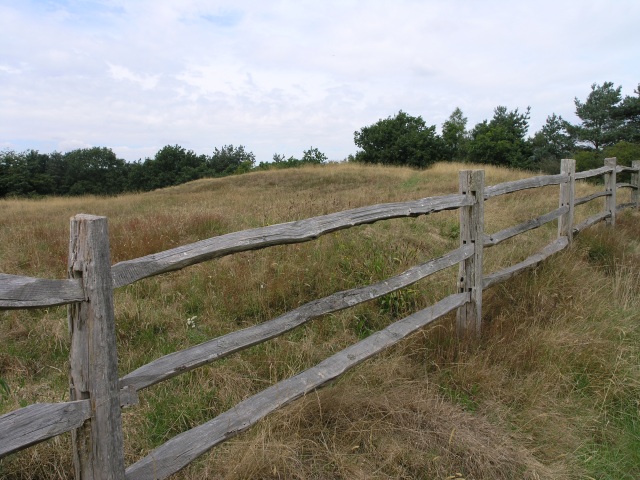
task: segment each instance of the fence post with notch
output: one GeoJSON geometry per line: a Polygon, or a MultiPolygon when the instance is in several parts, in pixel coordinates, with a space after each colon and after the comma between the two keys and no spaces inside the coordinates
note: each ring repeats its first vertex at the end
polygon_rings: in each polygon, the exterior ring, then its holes
{"type": "Polygon", "coordinates": [[[608,194],[605,198],[605,211],[608,215],[605,223],[610,226],[615,226],[616,216],[616,171],[617,161],[616,157],[604,159],[604,165],[607,167],[612,167],[612,171],[604,174],[605,190],[608,194]]]}
{"type": "Polygon", "coordinates": [[[460,246],[474,244],[474,254],[459,264],[459,293],[468,292],[470,296],[469,301],[457,310],[457,333],[459,338],[474,336],[479,337],[481,330],[482,300],[483,284],[483,270],[482,265],[483,259],[484,225],[484,170],[468,170],[459,172],[459,193],[470,197],[473,201],[472,205],[460,208],[460,246]]]}
{"type": "Polygon", "coordinates": [[[120,405],[112,279],[107,218],[81,214],[71,218],[68,274],[70,278],[81,279],[85,297],[84,301],[70,305],[68,309],[69,326],[71,337],[70,360],[70,400],[89,399],[92,416],[72,432],[75,478],[80,480],[95,479],[125,479],[123,440],[120,405]]]}
{"type": "Polygon", "coordinates": [[[573,224],[574,214],[575,192],[575,159],[561,159],[561,174],[565,174],[569,176],[567,182],[560,184],[560,194],[559,207],[567,206],[569,211],[558,218],[558,237],[566,236],[570,243],[573,238],[573,224]]]}

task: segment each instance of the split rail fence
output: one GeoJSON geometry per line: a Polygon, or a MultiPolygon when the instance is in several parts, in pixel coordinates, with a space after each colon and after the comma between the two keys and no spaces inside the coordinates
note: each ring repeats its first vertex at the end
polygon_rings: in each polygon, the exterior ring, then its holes
{"type": "Polygon", "coordinates": [[[614,226],[617,212],[624,208],[640,208],[640,161],[634,161],[632,167],[620,167],[612,157],[599,169],[575,173],[575,160],[563,160],[560,174],[535,177],[484,187],[484,170],[459,172],[459,194],[364,207],[298,221],[226,234],[111,266],[106,218],[82,214],[72,217],[67,280],[51,280],[0,274],[0,309],[34,308],[68,304],[70,336],[70,401],[59,403],[37,403],[0,416],[0,458],[71,430],[77,479],[161,479],[174,474],[206,451],[256,424],[261,418],[333,380],[350,369],[457,308],[457,329],[460,336],[480,334],[483,290],[511,278],[568,246],[578,232],[602,220],[614,226]],[[309,241],[330,232],[393,218],[414,217],[452,209],[460,210],[460,248],[375,284],[339,292],[303,305],[272,320],[213,339],[182,351],[171,353],[118,378],[113,290],[146,278],[238,252],[309,241]],[[121,408],[136,404],[140,390],[280,335],[315,318],[380,297],[414,283],[438,271],[458,264],[458,292],[394,323],[330,357],[310,369],[278,383],[245,400],[210,421],[178,435],[126,468],[124,462],[121,408]],[[550,185],[560,185],[559,208],[534,219],[488,236],[484,232],[484,201],[500,195],[550,185]],[[482,267],[483,249],[558,219],[558,238],[528,259],[499,271],[484,276],[482,267]],[[605,210],[574,226],[574,207],[604,196],[605,210]],[[604,191],[575,199],[575,181],[604,175],[604,191]],[[631,188],[631,202],[620,206],[616,202],[616,189],[631,188]],[[616,183],[616,174],[631,171],[631,183],[616,183]]]}

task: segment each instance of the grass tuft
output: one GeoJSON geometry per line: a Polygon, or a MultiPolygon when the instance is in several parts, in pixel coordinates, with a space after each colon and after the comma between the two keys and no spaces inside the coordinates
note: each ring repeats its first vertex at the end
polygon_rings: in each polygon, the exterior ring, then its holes
{"type": "MultiPolygon", "coordinates": [[[[352,479],[356,478],[581,479],[640,479],[640,293],[640,213],[627,211],[619,216],[615,230],[600,224],[581,233],[573,245],[537,268],[485,292],[484,327],[481,340],[461,344],[456,338],[453,314],[355,369],[339,380],[270,416],[245,433],[216,448],[178,474],[176,478],[352,479]]],[[[205,179],[154,192],[103,199],[96,197],[0,200],[0,272],[54,278],[66,277],[69,216],[82,212],[108,216],[113,263],[225,233],[378,203],[393,202],[458,192],[458,171],[477,166],[440,163],[427,170],[346,164],[254,173],[220,179],[205,179]]],[[[275,317],[313,299],[382,280],[458,247],[458,212],[442,212],[425,218],[399,219],[337,232],[312,242],[242,253],[139,282],[115,291],[119,367],[122,375],[160,356],[275,317]]],[[[391,295],[314,321],[287,334],[140,392],[140,405],[124,410],[125,459],[130,464],[174,435],[206,421],[266,387],[299,372],[410,313],[456,291],[457,270],[450,268],[391,295]]],[[[0,313],[0,415],[32,403],[66,400],[69,344],[65,307],[0,313]]],[[[0,478],[72,478],[70,436],[65,435],[0,460],[0,478]]],[[[488,234],[557,208],[557,186],[490,199],[484,207],[488,234]]],[[[519,262],[557,237],[556,225],[552,223],[485,251],[485,273],[519,262]]],[[[488,185],[531,176],[521,172],[485,166],[488,185]]],[[[598,201],[577,208],[576,223],[602,209],[598,201]]],[[[601,187],[579,182],[577,196],[589,195],[601,187]]]]}

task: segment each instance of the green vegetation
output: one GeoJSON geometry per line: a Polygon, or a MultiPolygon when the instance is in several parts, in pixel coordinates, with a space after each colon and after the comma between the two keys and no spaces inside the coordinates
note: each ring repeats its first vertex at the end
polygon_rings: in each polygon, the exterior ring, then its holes
{"type": "Polygon", "coordinates": [[[255,168],[258,170],[281,169],[286,168],[295,168],[307,165],[318,165],[327,162],[328,158],[324,153],[320,152],[317,148],[312,147],[308,150],[305,150],[301,159],[298,159],[292,156],[285,160],[285,156],[280,154],[274,154],[271,163],[260,162],[260,164],[255,168]]]}
{"type": "Polygon", "coordinates": [[[580,142],[590,144],[597,153],[604,147],[614,145],[620,138],[622,125],[624,120],[617,112],[617,108],[621,100],[621,87],[614,88],[613,82],[605,82],[602,86],[592,85],[592,90],[584,103],[577,98],[575,99],[576,113],[581,120],[583,124],[569,127],[572,133],[580,142]]]}
{"type": "Polygon", "coordinates": [[[435,126],[427,127],[422,117],[413,117],[401,111],[396,116],[381,120],[375,124],[362,129],[354,134],[355,145],[361,149],[355,156],[355,161],[372,164],[405,165],[423,168],[429,166],[442,158],[444,146],[442,141],[435,131],[435,126]]]}
{"type": "Polygon", "coordinates": [[[444,160],[455,161],[460,161],[466,158],[468,139],[466,133],[467,118],[463,116],[463,112],[457,106],[448,119],[442,126],[442,137],[444,144],[444,160]]]}
{"type": "Polygon", "coordinates": [[[585,102],[575,98],[576,113],[582,123],[573,125],[554,113],[549,116],[540,131],[528,137],[530,113],[530,106],[522,113],[517,109],[510,111],[504,106],[496,107],[492,118],[479,123],[467,131],[467,120],[460,108],[456,108],[442,126],[442,136],[437,135],[435,126],[427,127],[421,116],[415,117],[401,111],[396,116],[381,120],[356,132],[354,136],[355,145],[361,149],[351,159],[365,163],[426,167],[437,161],[463,161],[554,173],[559,172],[559,163],[562,158],[576,158],[579,171],[600,166],[605,156],[620,156],[619,163],[626,165],[640,157],[640,84],[634,95],[622,98],[621,87],[615,88],[612,82],[606,82],[601,86],[594,83],[585,102]]]}
{"type": "MultiPolygon", "coordinates": [[[[542,170],[551,173],[559,173],[559,160],[563,158],[575,158],[580,152],[576,152],[576,145],[575,138],[570,135],[567,130],[568,126],[566,122],[559,116],[553,114],[547,118],[545,124],[534,136],[530,141],[531,154],[530,161],[531,165],[537,165],[542,170]]],[[[578,170],[587,170],[591,168],[581,168],[578,161],[578,170]]],[[[602,165],[602,158],[598,160],[602,165]]]]}
{"type": "MultiPolygon", "coordinates": [[[[446,478],[503,479],[631,479],[640,477],[639,445],[640,351],[640,213],[627,211],[619,216],[615,231],[601,224],[579,234],[574,245],[538,268],[487,291],[484,302],[484,332],[479,342],[459,343],[455,338],[455,319],[451,315],[380,356],[366,362],[335,383],[262,420],[257,426],[216,448],[176,476],[181,479],[446,478]]],[[[449,194],[458,190],[458,171],[470,165],[440,162],[425,170],[344,163],[199,180],[153,192],[117,196],[0,200],[0,272],[59,279],[66,276],[69,217],[81,211],[108,216],[113,263],[229,232],[373,204],[449,194]]],[[[115,291],[119,367],[122,375],[157,357],[225,333],[270,319],[303,303],[342,290],[378,281],[458,247],[457,212],[449,211],[426,217],[386,221],[329,234],[311,242],[241,253],[138,282],[115,291]]],[[[209,419],[264,388],[305,369],[415,309],[426,306],[456,290],[457,269],[449,269],[387,297],[321,318],[292,332],[140,392],[140,405],[123,410],[126,464],[134,462],[167,438],[209,419]]],[[[65,308],[0,311],[0,415],[32,403],[68,400],[67,374],[69,342],[65,308]]],[[[0,479],[61,479],[73,477],[69,434],[0,460],[0,479]]],[[[487,234],[557,208],[557,186],[489,199],[485,206],[487,234]]],[[[485,251],[486,273],[522,260],[557,236],[553,223],[485,251]]],[[[524,172],[486,166],[488,185],[531,176],[524,172]]],[[[599,201],[577,207],[577,222],[603,208],[599,201]]],[[[577,196],[593,193],[598,187],[579,181],[577,196]]]]}
{"type": "Polygon", "coordinates": [[[300,160],[293,158],[280,162],[280,156],[274,156],[275,164],[262,164],[255,166],[255,155],[241,146],[226,145],[215,149],[211,155],[199,155],[178,145],[164,147],[152,158],[130,163],[118,158],[111,149],[98,147],[74,150],[63,154],[56,152],[45,154],[32,150],[19,153],[12,151],[0,151],[0,197],[60,195],[114,195],[125,192],[147,191],[182,184],[196,179],[218,177],[246,173],[254,169],[282,168],[324,163],[328,158],[316,148],[310,147],[300,160]]]}
{"type": "MultiPolygon", "coordinates": [[[[368,164],[381,164],[425,168],[439,161],[462,161],[552,173],[558,173],[560,158],[576,158],[578,171],[599,167],[605,157],[617,156],[619,164],[626,165],[640,158],[640,84],[634,95],[622,98],[621,89],[606,81],[601,87],[594,83],[585,102],[575,98],[576,113],[582,122],[573,126],[555,113],[547,117],[544,127],[528,138],[530,106],[523,113],[501,106],[495,107],[491,120],[484,120],[467,131],[467,119],[460,108],[456,108],[442,126],[442,135],[437,134],[436,125],[428,126],[421,116],[414,117],[401,110],[396,114],[354,132],[354,141],[358,151],[347,160],[368,164]]],[[[163,147],[154,157],[130,163],[118,158],[111,149],[98,147],[46,154],[31,150],[20,153],[9,150],[0,152],[0,198],[10,196],[77,195],[114,195],[126,192],[142,192],[181,184],[192,180],[240,174],[256,170],[282,169],[327,163],[328,157],[315,147],[305,150],[301,158],[275,153],[271,162],[255,163],[255,155],[241,146],[226,145],[215,149],[211,155],[199,155],[178,145],[163,147]]]]}
{"type": "Polygon", "coordinates": [[[510,112],[503,106],[498,106],[494,111],[494,115],[490,122],[485,121],[476,125],[470,134],[470,139],[468,147],[468,156],[471,161],[477,163],[490,164],[511,167],[526,167],[530,152],[530,147],[526,139],[529,118],[530,108],[527,108],[526,113],[522,114],[516,109],[510,112]]]}

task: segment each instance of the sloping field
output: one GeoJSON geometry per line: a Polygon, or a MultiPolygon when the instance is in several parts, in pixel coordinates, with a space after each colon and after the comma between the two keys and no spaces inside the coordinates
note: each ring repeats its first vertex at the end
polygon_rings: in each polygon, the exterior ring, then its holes
{"type": "MultiPolygon", "coordinates": [[[[640,211],[620,213],[615,230],[600,224],[581,233],[574,244],[538,268],[488,290],[484,298],[484,330],[481,340],[463,344],[455,340],[455,319],[450,317],[360,366],[331,385],[266,418],[254,428],[215,448],[175,477],[179,478],[352,479],[356,478],[577,479],[640,479],[640,211]]],[[[457,193],[459,171],[470,165],[439,164],[428,170],[341,165],[263,172],[196,182],[150,193],[109,198],[92,197],[34,200],[0,200],[0,273],[65,279],[70,217],[80,212],[108,216],[113,264],[221,234],[374,204],[457,193]]],[[[114,292],[121,376],[160,356],[275,317],[313,299],[381,280],[458,247],[458,212],[442,212],[426,217],[392,220],[333,233],[311,242],[237,254],[138,282],[114,292]]],[[[140,393],[140,404],[123,411],[127,465],[175,435],[204,422],[264,388],[305,369],[388,324],[455,291],[457,270],[449,269],[400,291],[346,311],[322,317],[288,334],[150,388],[140,393]]],[[[0,415],[32,403],[66,401],[69,342],[65,307],[26,311],[0,311],[0,415]]],[[[69,434],[0,460],[0,478],[73,478],[69,434]]],[[[558,208],[558,187],[544,187],[486,201],[486,233],[494,232],[558,208]]],[[[554,222],[485,251],[485,274],[520,261],[552,241],[557,234],[554,222]]],[[[532,174],[483,166],[487,185],[528,177],[532,174]]],[[[576,223],[603,208],[601,199],[577,208],[576,223]]],[[[580,183],[577,196],[586,195],[603,187],[580,183]]]]}

